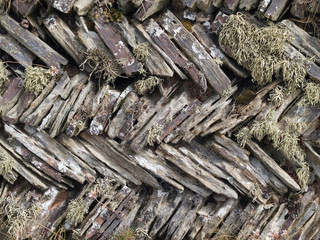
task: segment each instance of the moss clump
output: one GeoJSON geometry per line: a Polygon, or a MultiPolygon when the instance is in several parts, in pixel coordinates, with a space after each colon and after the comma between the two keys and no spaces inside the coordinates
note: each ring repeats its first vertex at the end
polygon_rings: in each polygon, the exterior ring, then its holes
{"type": "Polygon", "coordinates": [[[249,89],[247,89],[236,98],[236,102],[242,104],[247,104],[251,102],[256,96],[256,93],[249,89]]]}
{"type": "Polygon", "coordinates": [[[320,103],[320,84],[309,81],[305,86],[304,88],[305,96],[306,103],[307,103],[313,106],[315,105],[319,105],[320,103]]]}
{"type": "Polygon", "coordinates": [[[251,71],[253,77],[253,81],[258,83],[260,85],[264,85],[271,82],[273,80],[273,76],[282,77],[287,83],[291,91],[294,88],[300,87],[306,75],[306,71],[302,60],[298,59],[289,59],[284,53],[284,44],[292,38],[290,31],[284,27],[272,24],[268,26],[260,28],[255,25],[248,22],[242,12],[229,17],[227,21],[223,26],[222,30],[219,36],[219,40],[220,46],[240,64],[247,69],[251,71]]]}
{"type": "Polygon", "coordinates": [[[307,126],[305,123],[301,122],[297,122],[291,119],[287,118],[284,119],[286,123],[286,131],[296,134],[301,134],[303,131],[307,126]]]}
{"type": "Polygon", "coordinates": [[[136,46],[133,50],[133,53],[135,57],[138,61],[145,62],[148,56],[149,58],[150,54],[150,51],[149,53],[150,45],[148,42],[144,42],[146,43],[141,43],[136,46]]]}
{"type": "Polygon", "coordinates": [[[116,181],[115,180],[110,178],[106,178],[102,179],[103,178],[98,178],[92,186],[90,190],[90,191],[95,193],[99,195],[100,196],[104,196],[108,194],[110,192],[116,181]]]}
{"type": "Polygon", "coordinates": [[[155,76],[153,76],[147,77],[149,78],[139,80],[134,84],[134,88],[135,88],[138,94],[143,95],[147,93],[148,92],[152,92],[157,85],[164,80],[155,76]]]}
{"type": "Polygon", "coordinates": [[[38,67],[27,67],[25,70],[25,77],[23,83],[25,89],[33,93],[37,96],[38,96],[49,83],[54,73],[51,69],[46,69],[38,67]]]}
{"type": "Polygon", "coordinates": [[[70,202],[68,207],[67,212],[66,219],[72,223],[72,224],[76,225],[82,221],[83,221],[85,214],[87,214],[89,209],[89,207],[86,202],[83,198],[78,198],[80,199],[75,199],[70,202]]]}
{"type": "Polygon", "coordinates": [[[158,145],[161,141],[161,136],[163,132],[163,126],[157,123],[158,124],[156,124],[149,130],[147,138],[147,141],[150,146],[154,146],[155,143],[158,143],[158,145]]]}
{"type": "Polygon", "coordinates": [[[260,139],[264,137],[266,133],[264,122],[258,121],[254,121],[252,125],[251,124],[250,134],[255,137],[255,138],[260,139]]]}
{"type": "Polygon", "coordinates": [[[306,155],[303,149],[299,143],[299,136],[305,128],[307,126],[303,123],[298,123],[289,119],[285,119],[286,123],[285,131],[280,130],[277,125],[277,122],[273,120],[273,111],[262,121],[255,121],[251,126],[250,131],[246,126],[245,130],[240,130],[237,136],[237,140],[241,147],[244,147],[247,138],[252,135],[258,139],[262,139],[266,135],[270,141],[271,140],[273,146],[278,149],[283,153],[286,158],[294,162],[299,166],[296,170],[300,185],[303,191],[306,190],[308,178],[309,178],[309,167],[307,162],[305,161],[306,155]]]}
{"type": "Polygon", "coordinates": [[[8,231],[7,231],[10,236],[15,239],[19,239],[23,237],[22,236],[26,234],[25,230],[29,225],[32,220],[36,215],[39,210],[39,207],[33,204],[27,208],[22,204],[17,201],[18,200],[12,197],[8,197],[10,198],[7,198],[7,203],[5,207],[5,212],[7,216],[8,227],[8,231]]]}
{"type": "Polygon", "coordinates": [[[275,106],[280,106],[283,101],[285,96],[286,96],[286,94],[283,87],[278,85],[275,87],[276,88],[272,90],[269,95],[269,100],[273,103],[274,103],[275,106]]]}
{"type": "Polygon", "coordinates": [[[0,175],[2,175],[7,180],[12,172],[14,164],[14,160],[4,149],[0,148],[0,175]]]}
{"type": "Polygon", "coordinates": [[[115,79],[119,76],[119,69],[117,68],[115,63],[111,60],[109,58],[102,50],[95,48],[94,49],[90,49],[85,53],[86,55],[86,60],[80,65],[83,69],[85,65],[87,65],[92,69],[90,75],[89,74],[89,79],[91,79],[92,74],[95,74],[100,83],[101,80],[107,81],[105,82],[110,83],[114,83],[115,79]]]}
{"type": "Polygon", "coordinates": [[[250,130],[248,127],[244,127],[239,130],[239,132],[234,136],[236,136],[237,142],[240,146],[240,147],[244,148],[248,140],[250,140],[252,137],[250,130]]]}
{"type": "Polygon", "coordinates": [[[307,189],[307,185],[309,178],[309,167],[307,163],[303,163],[305,164],[302,164],[301,168],[296,169],[296,173],[299,180],[299,183],[303,191],[305,191],[307,189]]]}
{"type": "Polygon", "coordinates": [[[0,62],[0,88],[2,87],[4,83],[8,80],[8,72],[6,68],[5,63],[4,64],[1,60],[0,62]]]}

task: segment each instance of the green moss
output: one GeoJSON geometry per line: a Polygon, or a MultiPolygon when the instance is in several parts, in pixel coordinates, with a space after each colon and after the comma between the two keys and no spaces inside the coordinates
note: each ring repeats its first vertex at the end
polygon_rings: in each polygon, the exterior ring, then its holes
{"type": "Polygon", "coordinates": [[[242,104],[247,104],[251,102],[256,96],[256,94],[252,91],[253,90],[247,89],[236,98],[236,102],[242,104]]]}
{"type": "Polygon", "coordinates": [[[62,240],[66,239],[66,232],[65,228],[61,225],[53,232],[52,233],[51,238],[50,236],[49,240],[62,240]]]}
{"type": "Polygon", "coordinates": [[[158,143],[158,145],[161,141],[161,136],[163,132],[163,126],[157,123],[158,124],[156,124],[149,130],[147,138],[147,141],[150,146],[154,146],[155,143],[158,143]]]}
{"type": "Polygon", "coordinates": [[[193,23],[192,22],[188,20],[182,19],[181,22],[184,27],[189,31],[191,32],[192,30],[193,23]]]}
{"type": "Polygon", "coordinates": [[[87,214],[88,213],[89,207],[86,202],[83,198],[78,198],[80,199],[75,199],[71,201],[70,202],[67,211],[66,219],[72,223],[72,224],[76,225],[82,221],[83,221],[85,214],[87,214]]]}
{"type": "Polygon", "coordinates": [[[51,69],[46,69],[38,67],[27,67],[25,70],[25,77],[23,81],[23,86],[24,84],[25,89],[35,94],[36,96],[40,94],[43,90],[49,83],[50,82],[53,75],[53,73],[51,69]]]}
{"type": "Polygon", "coordinates": [[[147,93],[148,92],[152,92],[157,85],[164,80],[155,76],[153,76],[147,77],[149,78],[139,80],[134,84],[134,88],[135,88],[138,94],[143,95],[147,93]]]}
{"type": "Polygon", "coordinates": [[[309,168],[308,164],[303,164],[301,168],[296,169],[296,173],[299,180],[299,183],[303,191],[306,191],[307,189],[307,185],[309,178],[309,168]]]}
{"type": "Polygon", "coordinates": [[[299,140],[298,136],[289,132],[282,132],[281,135],[280,147],[279,147],[281,150],[288,158],[293,159],[295,154],[295,152],[299,147],[299,140]]]}
{"type": "Polygon", "coordinates": [[[285,119],[286,123],[285,127],[285,131],[281,131],[278,127],[277,122],[273,120],[273,112],[270,112],[263,121],[255,121],[251,126],[251,128],[245,127],[240,130],[236,136],[238,144],[242,147],[244,147],[248,139],[250,139],[251,135],[259,139],[266,135],[271,142],[274,147],[282,152],[286,158],[294,162],[298,165],[298,168],[296,169],[297,175],[302,191],[306,191],[307,184],[309,177],[309,168],[308,164],[305,159],[306,155],[303,149],[299,143],[299,136],[305,128],[307,126],[303,123],[298,123],[294,121],[289,119],[285,119]]]}
{"type": "Polygon", "coordinates": [[[89,77],[90,80],[93,73],[99,81],[105,81],[108,83],[114,83],[115,79],[119,76],[119,69],[118,69],[113,61],[109,59],[109,58],[102,50],[95,48],[94,49],[90,49],[85,53],[86,55],[86,60],[80,65],[83,69],[85,65],[89,66],[91,70],[89,77]]]}

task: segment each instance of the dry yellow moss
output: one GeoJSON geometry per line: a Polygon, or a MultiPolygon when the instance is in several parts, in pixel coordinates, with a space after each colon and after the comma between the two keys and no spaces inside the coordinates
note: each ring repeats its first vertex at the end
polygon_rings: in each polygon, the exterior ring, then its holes
{"type": "Polygon", "coordinates": [[[25,89],[35,94],[36,96],[40,94],[44,88],[48,85],[51,80],[52,74],[53,74],[51,69],[46,69],[38,67],[27,67],[25,70],[25,77],[23,81],[23,86],[24,84],[25,89]]]}
{"type": "Polygon", "coordinates": [[[250,130],[248,127],[244,127],[239,130],[239,132],[234,136],[236,136],[237,142],[240,146],[240,147],[244,148],[248,140],[250,140],[252,137],[250,130]]]}
{"type": "Polygon", "coordinates": [[[68,207],[67,212],[66,219],[70,221],[72,224],[76,225],[82,221],[83,221],[85,214],[87,214],[89,209],[89,206],[88,206],[83,198],[78,198],[80,199],[75,199],[70,202],[68,207]]]}
{"type": "Polygon", "coordinates": [[[300,87],[306,75],[306,70],[301,59],[290,59],[284,55],[285,43],[292,38],[290,31],[283,26],[280,26],[272,24],[268,26],[260,28],[248,22],[242,13],[238,13],[234,15],[231,15],[223,26],[222,30],[219,36],[219,40],[220,46],[234,58],[240,64],[247,69],[251,71],[254,82],[256,82],[260,85],[264,85],[272,81],[273,76],[282,77],[287,83],[290,90],[300,87]]]}
{"type": "Polygon", "coordinates": [[[150,146],[154,146],[154,144],[158,143],[158,145],[161,141],[161,136],[163,132],[163,126],[157,123],[149,130],[147,138],[147,141],[150,146]]]}
{"type": "Polygon", "coordinates": [[[146,43],[141,43],[136,46],[133,50],[133,53],[135,57],[138,61],[145,62],[148,56],[149,58],[150,54],[150,51],[149,53],[150,45],[148,42],[144,42],[146,43]]]}
{"type": "Polygon", "coordinates": [[[14,160],[4,149],[0,147],[0,175],[1,175],[6,179],[8,179],[9,176],[12,172],[14,164],[14,160]]]}
{"type": "Polygon", "coordinates": [[[278,85],[270,92],[269,96],[269,100],[273,103],[276,105],[274,106],[280,106],[283,101],[285,96],[286,96],[286,94],[283,87],[278,85]]]}
{"type": "Polygon", "coordinates": [[[319,105],[320,103],[320,84],[309,81],[304,88],[305,94],[305,98],[307,103],[313,106],[315,105],[319,105]]]}
{"type": "Polygon", "coordinates": [[[139,80],[134,84],[134,88],[135,88],[138,94],[143,95],[147,93],[148,92],[152,92],[157,85],[164,80],[155,76],[153,76],[147,77],[149,78],[139,80]]]}

